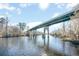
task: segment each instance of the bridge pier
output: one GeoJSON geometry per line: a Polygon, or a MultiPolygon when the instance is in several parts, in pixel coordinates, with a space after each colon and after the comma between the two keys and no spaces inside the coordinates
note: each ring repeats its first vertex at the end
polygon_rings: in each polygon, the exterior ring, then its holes
{"type": "Polygon", "coordinates": [[[30,30],[29,35],[30,39],[33,39],[33,32],[31,31],[30,30]]]}
{"type": "Polygon", "coordinates": [[[44,46],[47,44],[47,48],[48,50],[49,48],[49,27],[44,27],[44,31],[43,38],[44,39],[44,46]],[[47,42],[48,43],[46,43],[45,44],[46,40],[45,42],[46,36],[46,29],[47,31],[47,42]]]}
{"type": "Polygon", "coordinates": [[[34,31],[33,29],[32,31],[32,38],[33,40],[35,36],[34,31]]]}
{"type": "Polygon", "coordinates": [[[43,36],[44,42],[44,47],[45,45],[45,37],[46,39],[45,33],[45,29],[44,27],[44,32],[43,36]]]}
{"type": "Polygon", "coordinates": [[[47,32],[48,38],[47,45],[47,49],[49,49],[49,27],[47,27],[47,32]]]}
{"type": "Polygon", "coordinates": [[[36,30],[33,30],[33,34],[32,32],[33,36],[32,35],[33,39],[34,44],[36,44],[36,36],[37,38],[36,30]]]}
{"type": "Polygon", "coordinates": [[[33,39],[36,39],[37,35],[36,30],[33,30],[33,39]]]}
{"type": "Polygon", "coordinates": [[[37,37],[37,30],[35,30],[35,40],[37,37]]]}

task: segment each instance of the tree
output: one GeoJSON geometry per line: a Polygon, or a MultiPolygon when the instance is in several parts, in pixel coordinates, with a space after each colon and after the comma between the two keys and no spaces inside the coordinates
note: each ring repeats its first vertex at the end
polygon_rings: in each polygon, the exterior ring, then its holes
{"type": "Polygon", "coordinates": [[[18,23],[18,25],[20,29],[21,32],[20,33],[22,34],[26,26],[26,23],[20,23],[22,22],[18,23]]]}
{"type": "Polygon", "coordinates": [[[19,31],[20,31],[18,27],[17,26],[13,26],[12,29],[12,33],[15,37],[16,36],[20,34],[19,31]]]}
{"type": "Polygon", "coordinates": [[[0,18],[0,24],[2,28],[4,23],[5,25],[5,20],[2,16],[2,18],[0,18]]]}
{"type": "Polygon", "coordinates": [[[71,27],[73,32],[76,39],[79,39],[79,18],[77,18],[71,21],[71,27]]]}
{"type": "Polygon", "coordinates": [[[23,31],[25,29],[26,25],[26,23],[21,23],[21,21],[18,25],[21,31],[23,31]]]}
{"type": "Polygon", "coordinates": [[[8,21],[6,18],[2,17],[0,19],[0,35],[3,35],[4,30],[7,23],[5,22],[8,21]]]}

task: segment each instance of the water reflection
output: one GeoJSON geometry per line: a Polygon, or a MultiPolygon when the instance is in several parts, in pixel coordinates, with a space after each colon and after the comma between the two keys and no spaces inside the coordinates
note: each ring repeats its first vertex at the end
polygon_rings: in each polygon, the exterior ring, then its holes
{"type": "Polygon", "coordinates": [[[6,55],[8,55],[8,39],[4,40],[4,38],[1,38],[0,41],[0,54],[1,56],[6,55]]]}
{"type": "Polygon", "coordinates": [[[46,35],[46,38],[41,37],[43,36],[39,36],[37,37],[36,37],[32,39],[31,39],[28,37],[20,37],[6,38],[0,38],[0,55],[7,55],[5,56],[10,55],[14,56],[18,55],[22,55],[20,56],[24,55],[28,56],[26,55],[30,56],[34,56],[49,55],[76,55],[76,51],[73,45],[74,44],[68,43],[70,42],[65,42],[63,47],[63,41],[62,43],[61,39],[58,39],[60,38],[50,36],[48,40],[48,38],[46,35]],[[63,54],[64,53],[66,54],[63,54]]]}
{"type": "MultiPolygon", "coordinates": [[[[45,49],[48,54],[48,55],[77,55],[76,50],[72,43],[69,42],[64,42],[60,38],[57,38],[57,37],[52,37],[51,35],[48,42],[48,38],[46,37],[46,39],[43,38],[42,39],[37,39],[37,42],[38,42],[38,46],[42,46],[42,43],[45,43],[44,47],[47,47],[47,48],[45,48],[45,49]],[[41,44],[40,43],[41,43],[41,44]],[[49,48],[48,48],[49,47],[49,48]],[[48,48],[48,49],[47,48],[48,48]]],[[[38,38],[40,38],[40,36],[38,38]]]]}

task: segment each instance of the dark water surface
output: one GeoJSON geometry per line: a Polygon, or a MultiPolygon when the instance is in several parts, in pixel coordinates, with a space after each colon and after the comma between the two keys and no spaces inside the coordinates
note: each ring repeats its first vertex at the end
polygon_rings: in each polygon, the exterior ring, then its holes
{"type": "Polygon", "coordinates": [[[39,36],[35,39],[31,39],[28,37],[20,37],[6,38],[0,38],[0,56],[38,56],[51,55],[51,56],[56,55],[63,55],[64,52],[66,55],[76,55],[76,51],[74,47],[72,46],[74,45],[70,46],[72,45],[68,42],[65,43],[65,49],[63,46],[63,41],[62,43],[61,39],[50,36],[49,40],[49,44],[48,45],[48,40],[46,37],[45,41],[45,45],[44,43],[44,39],[40,36],[39,36]]]}

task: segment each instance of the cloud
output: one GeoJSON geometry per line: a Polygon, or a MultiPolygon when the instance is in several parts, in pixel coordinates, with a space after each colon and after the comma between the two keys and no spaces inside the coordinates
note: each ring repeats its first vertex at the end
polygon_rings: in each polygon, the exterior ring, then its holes
{"type": "Polygon", "coordinates": [[[27,4],[28,3],[38,3],[39,8],[42,10],[46,10],[48,8],[49,4],[49,1],[51,0],[28,0],[27,4]]]}
{"type": "Polygon", "coordinates": [[[0,19],[2,16],[4,19],[5,16],[4,15],[0,15],[0,19]]]}
{"type": "Polygon", "coordinates": [[[29,26],[29,30],[30,29],[42,23],[43,22],[30,22],[32,23],[28,23],[27,26],[29,26]]]}
{"type": "Polygon", "coordinates": [[[39,8],[42,10],[46,10],[48,7],[50,2],[51,3],[57,3],[58,7],[61,8],[66,5],[64,3],[70,3],[68,4],[67,5],[66,7],[67,9],[74,6],[78,3],[79,3],[79,0],[72,0],[74,1],[70,0],[59,0],[61,1],[57,0],[28,0],[27,4],[28,3],[39,3],[39,8]]]}
{"type": "MultiPolygon", "coordinates": [[[[13,0],[14,1],[7,0],[10,2],[8,3],[13,2],[11,3],[16,2],[20,3],[20,7],[24,7],[23,8],[27,6],[29,2],[30,4],[33,3],[39,3],[39,8],[42,10],[46,10],[48,7],[50,2],[51,3],[70,3],[72,4],[68,4],[67,7],[67,8],[71,7],[77,3],[79,3],[79,0],[72,0],[74,1],[70,0],[59,0],[61,1],[57,0],[15,0],[17,1],[13,0]]],[[[9,10],[13,10],[16,9],[16,8],[9,5],[8,4],[8,8],[7,5],[4,4],[2,5],[3,7],[0,6],[0,8],[4,8],[9,10]]],[[[62,4],[58,5],[61,9],[62,5],[63,5],[65,4],[60,5],[62,4]]],[[[1,1],[2,2],[4,0],[1,1]]],[[[6,1],[4,1],[4,2],[5,2],[6,1]]]]}
{"type": "Polygon", "coordinates": [[[79,3],[79,0],[0,0],[0,3],[42,3],[40,2],[47,3],[45,2],[52,3],[79,3]]]}
{"type": "Polygon", "coordinates": [[[52,17],[53,18],[54,18],[60,15],[60,13],[54,13],[52,17]]]}
{"type": "MultiPolygon", "coordinates": [[[[48,2],[46,3],[38,3],[38,7],[42,10],[46,10],[48,8],[49,4],[48,2]]],[[[19,6],[23,8],[28,7],[26,6],[31,6],[33,4],[31,3],[20,3],[19,6]]],[[[31,1],[32,0],[30,0],[30,1],[31,1]]]]}
{"type": "Polygon", "coordinates": [[[62,8],[66,5],[64,4],[68,5],[65,3],[57,3],[54,5],[58,5],[56,6],[61,9],[62,8]]]}
{"type": "MultiPolygon", "coordinates": [[[[16,12],[19,16],[21,13],[21,9],[10,5],[9,3],[0,3],[0,9],[4,10],[2,9],[7,10],[12,12],[16,11],[16,12]]],[[[4,13],[7,15],[9,15],[9,12],[4,13]]]]}
{"type": "Polygon", "coordinates": [[[78,4],[79,3],[69,3],[71,4],[67,4],[66,7],[67,9],[72,8],[78,4]]]}
{"type": "Polygon", "coordinates": [[[30,3],[48,3],[46,2],[51,3],[79,3],[79,0],[28,0],[25,2],[30,3]]]}
{"type": "Polygon", "coordinates": [[[8,13],[10,12],[5,12],[5,14],[0,15],[0,17],[8,17],[6,16],[10,17],[12,16],[8,13]]]}
{"type": "Polygon", "coordinates": [[[19,8],[17,8],[16,11],[19,16],[21,13],[21,9],[19,8]]]}
{"type": "Polygon", "coordinates": [[[73,8],[73,7],[77,5],[77,3],[56,3],[57,7],[61,9],[64,7],[67,9],[69,9],[69,10],[73,8]]]}
{"type": "MultiPolygon", "coordinates": [[[[44,22],[39,21],[41,22],[35,22],[27,23],[27,26],[29,26],[29,30],[30,29],[43,23],[44,22]]],[[[43,32],[44,29],[43,28],[39,28],[39,29],[36,30],[42,32],[43,32]]]]}
{"type": "Polygon", "coordinates": [[[5,3],[0,3],[0,9],[3,9],[11,11],[15,10],[16,8],[12,6],[9,5],[11,4],[5,3]]]}
{"type": "Polygon", "coordinates": [[[49,4],[50,3],[39,3],[39,8],[43,10],[46,10],[48,8],[49,4]]]}
{"type": "Polygon", "coordinates": [[[24,7],[30,6],[33,4],[31,3],[21,3],[18,5],[22,8],[26,8],[24,7]]]}
{"type": "Polygon", "coordinates": [[[27,6],[27,4],[25,3],[20,3],[19,6],[23,8],[27,6]]]}
{"type": "Polygon", "coordinates": [[[13,17],[12,16],[9,12],[5,12],[5,16],[9,17],[13,17]]]}

